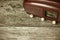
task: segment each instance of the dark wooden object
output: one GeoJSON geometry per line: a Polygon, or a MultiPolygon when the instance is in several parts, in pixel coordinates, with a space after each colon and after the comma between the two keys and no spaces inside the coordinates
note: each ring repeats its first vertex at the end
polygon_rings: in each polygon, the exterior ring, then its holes
{"type": "Polygon", "coordinates": [[[60,0],[24,0],[23,6],[24,6],[25,11],[29,14],[33,14],[35,16],[43,18],[41,17],[43,17],[48,20],[54,21],[55,19],[56,22],[60,22],[60,0]]]}

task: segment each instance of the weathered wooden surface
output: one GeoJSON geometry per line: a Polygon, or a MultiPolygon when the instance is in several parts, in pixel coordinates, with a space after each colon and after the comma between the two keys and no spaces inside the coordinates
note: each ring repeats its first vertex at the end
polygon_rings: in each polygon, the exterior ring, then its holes
{"type": "Polygon", "coordinates": [[[60,40],[60,28],[47,27],[14,27],[16,28],[12,27],[1,27],[0,30],[0,40],[60,40]]]}
{"type": "Polygon", "coordinates": [[[0,26],[8,26],[8,27],[0,27],[0,40],[60,40],[60,27],[59,26],[60,26],[60,24],[54,25],[51,24],[51,22],[48,21],[42,22],[40,21],[40,18],[38,18],[36,17],[36,18],[30,18],[28,14],[27,15],[22,6],[22,2],[21,2],[22,0],[19,0],[19,2],[18,1],[14,1],[12,2],[12,6],[7,5],[7,3],[9,4],[9,3],[11,3],[11,1],[8,2],[8,1],[7,2],[5,1],[5,2],[1,2],[5,0],[0,1],[0,26]],[[17,4],[21,4],[17,6],[15,5],[15,3],[17,4]],[[22,27],[22,26],[30,26],[30,27],[22,27]],[[49,27],[41,27],[41,26],[49,26],[49,27]],[[15,26],[21,26],[21,27],[15,27],[15,26]],[[39,27],[35,27],[35,26],[39,26],[39,27]],[[16,2],[13,4],[13,2],[16,2]],[[14,7],[13,5],[15,5],[14,7]],[[10,26],[12,26],[11,28],[10,26]],[[32,27],[33,25],[34,27],[32,27]],[[19,3],[20,2],[20,3],[19,3]]]}

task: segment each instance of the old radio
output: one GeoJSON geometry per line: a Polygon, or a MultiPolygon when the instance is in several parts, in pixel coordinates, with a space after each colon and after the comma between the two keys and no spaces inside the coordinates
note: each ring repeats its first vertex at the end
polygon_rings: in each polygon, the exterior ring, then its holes
{"type": "Polygon", "coordinates": [[[60,22],[60,0],[24,0],[24,1],[23,5],[25,10],[30,16],[31,17],[35,17],[36,16],[41,18],[41,21],[44,21],[44,19],[47,20],[51,20],[53,24],[57,24],[55,23],[60,22]]]}

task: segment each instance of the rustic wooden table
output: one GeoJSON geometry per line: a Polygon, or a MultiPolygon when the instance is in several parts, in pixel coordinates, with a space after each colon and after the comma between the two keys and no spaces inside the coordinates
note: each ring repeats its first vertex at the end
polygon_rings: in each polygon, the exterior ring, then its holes
{"type": "Polygon", "coordinates": [[[0,40],[60,40],[60,28],[48,27],[0,27],[0,40]]]}

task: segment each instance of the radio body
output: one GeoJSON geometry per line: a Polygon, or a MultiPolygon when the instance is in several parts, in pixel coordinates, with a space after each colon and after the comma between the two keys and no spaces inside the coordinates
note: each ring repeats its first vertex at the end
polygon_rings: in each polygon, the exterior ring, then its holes
{"type": "Polygon", "coordinates": [[[35,16],[40,17],[43,22],[44,18],[46,20],[51,20],[54,25],[56,22],[60,22],[60,1],[58,0],[24,0],[24,1],[23,5],[25,10],[30,16],[30,17],[34,17],[35,16]]]}

